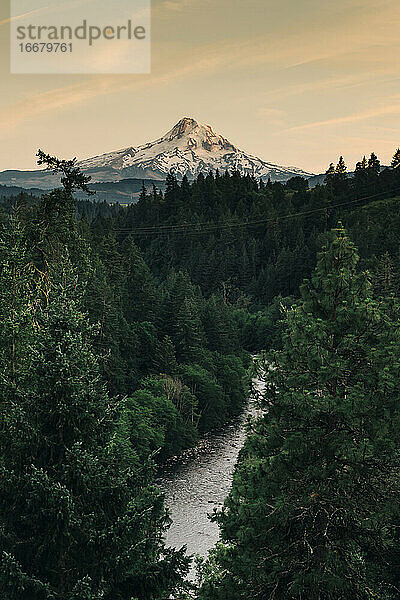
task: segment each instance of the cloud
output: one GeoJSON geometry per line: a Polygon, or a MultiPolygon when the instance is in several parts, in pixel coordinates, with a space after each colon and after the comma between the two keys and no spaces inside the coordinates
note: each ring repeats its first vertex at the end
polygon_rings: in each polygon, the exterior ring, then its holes
{"type": "MultiPolygon", "coordinates": [[[[188,81],[192,78],[209,78],[216,74],[226,77],[234,73],[239,82],[240,72],[250,73],[251,68],[257,69],[264,68],[263,77],[269,71],[273,83],[275,73],[283,73],[291,67],[303,68],[322,59],[329,62],[333,69],[346,55],[340,40],[346,28],[352,31],[352,35],[346,37],[346,52],[353,51],[359,53],[357,60],[369,65],[369,82],[378,73],[392,74],[397,72],[396,60],[389,61],[380,56],[377,64],[370,60],[375,51],[371,44],[371,21],[373,16],[375,20],[375,32],[383,17],[375,11],[373,15],[357,14],[359,27],[351,27],[346,19],[334,28],[329,21],[315,35],[309,35],[310,31],[316,32],[314,21],[310,22],[305,30],[297,28],[282,35],[282,29],[278,27],[271,33],[248,39],[225,39],[218,42],[192,45],[189,33],[185,42],[184,38],[169,39],[167,43],[153,43],[153,72],[151,76],[134,75],[130,76],[88,76],[82,83],[69,85],[44,92],[30,94],[18,101],[0,108],[0,125],[3,131],[15,128],[22,123],[64,109],[81,105],[103,96],[122,93],[127,90],[136,90],[170,85],[177,81],[188,81]]],[[[280,101],[288,96],[334,86],[359,84],[360,72],[349,62],[345,69],[335,70],[336,76],[328,77],[326,67],[311,72],[314,80],[310,82],[303,80],[294,84],[292,76],[287,86],[281,85],[258,99],[258,104],[280,101]]],[[[398,112],[398,107],[391,106],[333,119],[321,120],[291,128],[285,131],[298,131],[371,118],[379,115],[398,112]]],[[[161,0],[153,9],[171,13],[184,10],[190,6],[200,4],[199,0],[161,0]]],[[[282,125],[279,121],[285,115],[278,109],[266,106],[259,109],[258,116],[282,125]]],[[[364,73],[361,83],[368,82],[364,73]]],[[[387,26],[386,37],[390,33],[387,26]]]]}
{"type": "Polygon", "coordinates": [[[18,124],[44,114],[74,105],[80,104],[95,96],[96,90],[82,85],[75,85],[57,88],[46,92],[30,95],[23,100],[11,106],[4,107],[0,112],[0,128],[4,132],[8,129],[14,129],[18,124]]]}
{"type": "Polygon", "coordinates": [[[191,3],[191,0],[165,0],[162,5],[163,8],[167,10],[176,11],[180,11],[184,9],[187,5],[191,3]]]}
{"type": "Polygon", "coordinates": [[[14,21],[22,19],[30,15],[42,12],[48,9],[50,5],[47,5],[47,6],[32,10],[27,12],[20,15],[13,16],[2,20],[0,20],[0,26],[5,25],[14,21]]]}
{"type": "Polygon", "coordinates": [[[279,127],[284,123],[284,119],[286,116],[286,112],[280,109],[266,107],[262,107],[258,109],[257,114],[262,118],[266,120],[269,124],[274,126],[279,127]]]}
{"type": "Polygon", "coordinates": [[[348,115],[337,117],[330,119],[313,122],[285,129],[279,133],[294,132],[319,128],[333,126],[346,123],[353,123],[368,120],[375,117],[393,114],[400,114],[400,104],[394,104],[375,108],[348,115]]]}
{"type": "MultiPolygon", "coordinates": [[[[217,72],[228,65],[231,59],[231,54],[229,46],[223,51],[222,45],[207,45],[198,53],[199,58],[195,57],[188,61],[184,59],[180,62],[176,60],[174,69],[168,68],[172,58],[167,58],[165,62],[159,62],[152,76],[142,75],[93,76],[81,83],[64,86],[44,92],[28,95],[18,102],[0,107],[0,128],[2,134],[24,122],[56,111],[62,108],[72,107],[102,96],[119,93],[129,90],[158,87],[168,85],[175,81],[217,72]]],[[[159,52],[162,57],[163,52],[159,52]]]]}
{"type": "MultiPolygon", "coordinates": [[[[202,45],[184,55],[179,45],[174,46],[171,42],[165,46],[159,45],[157,53],[153,51],[153,56],[157,55],[158,63],[154,60],[153,74],[149,76],[134,75],[110,76],[93,76],[79,84],[75,84],[28,96],[16,103],[0,108],[0,126],[8,130],[27,120],[65,108],[72,107],[105,95],[116,94],[129,90],[148,88],[155,88],[171,84],[176,81],[203,76],[209,77],[213,74],[245,69],[262,64],[274,66],[281,42],[277,42],[278,48],[272,44],[267,52],[264,37],[253,40],[244,40],[240,42],[227,41],[202,45]]],[[[325,79],[319,82],[294,84],[289,92],[293,94],[303,90],[311,90],[325,85],[329,80],[325,79]]],[[[293,131],[352,120],[354,116],[349,116],[330,121],[321,121],[292,128],[293,131]]],[[[296,56],[296,43],[290,51],[287,46],[281,59],[283,68],[296,56]]],[[[259,115],[276,119],[283,116],[275,110],[267,107],[260,109],[259,115]]],[[[347,81],[346,78],[332,80],[329,84],[347,81]]],[[[369,113],[365,116],[358,116],[359,120],[369,117],[369,113]]],[[[314,49],[310,47],[307,52],[311,53],[314,49]]],[[[352,77],[350,73],[348,80],[349,84],[352,77]]]]}

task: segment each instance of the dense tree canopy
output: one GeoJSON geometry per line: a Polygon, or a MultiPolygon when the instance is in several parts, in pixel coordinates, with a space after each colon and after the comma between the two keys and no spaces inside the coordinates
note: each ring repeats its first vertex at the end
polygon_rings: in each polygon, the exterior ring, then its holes
{"type": "Polygon", "coordinates": [[[399,310],[394,300],[374,301],[368,274],[357,272],[358,255],[343,229],[339,229],[330,245],[319,256],[317,266],[310,280],[301,287],[301,301],[286,311],[283,349],[265,358],[262,366],[266,382],[266,392],[263,400],[264,416],[255,422],[237,466],[232,490],[218,518],[223,540],[212,556],[200,595],[201,599],[254,599],[355,600],[398,597],[399,590],[390,585],[386,570],[394,573],[398,567],[391,554],[397,527],[399,480],[398,472],[400,409],[398,380],[400,375],[399,310]]]}
{"type": "Polygon", "coordinates": [[[341,156],[316,186],[297,176],[285,183],[260,182],[236,172],[201,175],[193,182],[169,174],[165,191],[143,189],[136,205],[122,206],[74,199],[74,191],[87,191],[89,182],[74,161],[62,161],[39,151],[39,161],[61,176],[62,187],[37,198],[24,194],[2,200],[0,218],[0,595],[10,600],[164,600],[182,595],[187,562],[182,553],[164,548],[163,537],[168,521],[161,494],[152,486],[156,465],[196,443],[200,434],[223,425],[242,410],[247,394],[246,368],[252,352],[274,349],[263,366],[269,375],[263,417],[254,423],[236,471],[232,491],[219,518],[223,540],[204,567],[201,599],[210,599],[394,600],[399,597],[398,431],[399,321],[400,160],[397,149],[390,167],[384,168],[374,153],[360,160],[352,174],[341,156]],[[350,235],[336,225],[341,219],[350,235]]]}

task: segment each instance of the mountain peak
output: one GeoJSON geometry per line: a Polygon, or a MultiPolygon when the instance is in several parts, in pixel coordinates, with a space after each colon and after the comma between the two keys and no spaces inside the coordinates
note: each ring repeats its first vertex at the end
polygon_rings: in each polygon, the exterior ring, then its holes
{"type": "Polygon", "coordinates": [[[179,148],[203,153],[230,152],[236,152],[237,148],[223,137],[214,132],[211,126],[200,123],[194,119],[189,117],[184,117],[164,136],[159,141],[159,143],[174,143],[179,148]]]}
{"type": "Polygon", "coordinates": [[[125,178],[140,177],[162,179],[166,177],[167,173],[172,171],[181,179],[185,174],[190,178],[195,178],[200,173],[206,173],[217,170],[222,171],[237,171],[258,178],[266,179],[270,177],[275,180],[283,181],[294,175],[311,176],[300,169],[283,167],[263,161],[259,158],[243,152],[224,137],[214,132],[211,126],[200,123],[193,118],[185,116],[169,131],[159,139],[140,146],[126,148],[119,151],[85,160],[79,163],[84,170],[112,168],[113,177],[125,178]]]}
{"type": "Polygon", "coordinates": [[[184,117],[161,139],[166,139],[170,140],[175,139],[180,139],[185,136],[189,135],[195,130],[200,128],[201,126],[195,119],[188,117],[184,117]]]}
{"type": "Polygon", "coordinates": [[[194,119],[190,117],[183,117],[175,126],[175,128],[178,128],[184,132],[188,130],[193,129],[199,126],[200,124],[194,119]]]}

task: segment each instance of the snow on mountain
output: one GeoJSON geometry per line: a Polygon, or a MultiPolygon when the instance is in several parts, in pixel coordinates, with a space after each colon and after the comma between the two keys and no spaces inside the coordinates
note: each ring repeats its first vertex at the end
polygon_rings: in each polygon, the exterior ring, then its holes
{"type": "Polygon", "coordinates": [[[284,167],[269,163],[242,151],[222,136],[214,132],[210,126],[201,124],[191,118],[183,118],[166,134],[156,141],[135,147],[130,147],[114,152],[98,156],[81,161],[78,165],[84,170],[90,172],[94,181],[96,181],[96,170],[99,175],[98,179],[105,180],[107,171],[112,173],[112,180],[121,178],[142,177],[160,180],[165,179],[168,172],[173,171],[178,178],[182,178],[186,174],[189,179],[194,179],[200,173],[219,170],[221,172],[237,170],[244,174],[249,174],[257,178],[285,181],[291,177],[298,175],[308,177],[313,175],[295,167],[284,167]]]}
{"type": "MultiPolygon", "coordinates": [[[[114,152],[80,161],[79,166],[90,176],[93,184],[114,182],[123,184],[125,180],[150,180],[165,181],[166,175],[172,170],[180,180],[186,174],[189,179],[194,179],[199,174],[219,170],[221,174],[227,171],[238,171],[244,174],[249,174],[259,179],[278,181],[283,181],[298,175],[308,178],[313,175],[295,167],[283,167],[262,160],[239,149],[222,136],[214,132],[210,126],[201,124],[190,118],[183,118],[169,132],[156,141],[135,147],[130,147],[114,152]]],[[[32,171],[0,171],[0,185],[17,186],[23,188],[50,189],[59,184],[60,177],[44,169],[32,171]]],[[[132,186],[136,189],[136,182],[132,181],[132,186]]]]}

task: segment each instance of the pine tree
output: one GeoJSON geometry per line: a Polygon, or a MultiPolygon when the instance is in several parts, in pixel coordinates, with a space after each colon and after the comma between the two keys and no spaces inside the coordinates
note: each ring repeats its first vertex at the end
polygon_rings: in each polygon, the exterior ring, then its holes
{"type": "Polygon", "coordinates": [[[165,198],[165,210],[171,214],[175,216],[179,211],[181,202],[180,201],[180,190],[178,182],[176,177],[171,170],[167,175],[166,179],[165,198]]]}
{"type": "Polygon", "coordinates": [[[399,168],[400,164],[400,148],[398,148],[394,154],[392,160],[391,164],[392,168],[399,168]]]}
{"type": "MultiPolygon", "coordinates": [[[[38,309],[33,327],[35,336],[30,345],[29,367],[19,381],[14,398],[8,395],[3,409],[0,436],[0,596],[9,600],[98,600],[166,599],[181,582],[181,573],[186,566],[182,554],[163,549],[162,534],[167,522],[161,496],[148,486],[149,469],[131,470],[133,448],[129,447],[129,435],[114,438],[115,421],[123,407],[109,398],[100,379],[97,360],[91,348],[93,332],[82,309],[83,299],[78,280],[69,262],[66,258],[64,264],[51,272],[45,302],[38,309]]],[[[2,357],[1,371],[7,374],[7,361],[2,357]]]]}
{"type": "Polygon", "coordinates": [[[237,332],[232,321],[228,307],[220,296],[213,295],[204,304],[202,312],[202,322],[209,348],[222,353],[228,353],[237,345],[237,332]]]}
{"type": "Polygon", "coordinates": [[[376,175],[378,175],[380,171],[381,165],[379,160],[375,153],[372,152],[370,157],[368,160],[368,171],[375,174],[376,175]]]}
{"type": "Polygon", "coordinates": [[[375,153],[372,152],[369,159],[368,158],[367,173],[368,191],[370,194],[376,192],[378,188],[379,182],[379,177],[381,169],[381,165],[379,160],[375,153]]]}
{"type": "Polygon", "coordinates": [[[175,316],[174,341],[176,345],[177,355],[180,361],[187,362],[195,362],[199,350],[201,346],[202,335],[201,328],[201,324],[198,306],[194,298],[186,297],[175,316]]]}
{"type": "Polygon", "coordinates": [[[144,180],[142,180],[141,191],[139,197],[139,201],[142,202],[146,202],[147,198],[147,193],[145,185],[144,180]]]}
{"type": "Polygon", "coordinates": [[[357,162],[355,171],[357,172],[366,170],[368,165],[368,164],[365,154],[363,158],[360,162],[357,162]]]}
{"type": "MultiPolygon", "coordinates": [[[[123,274],[120,268],[122,259],[116,252],[111,254],[117,265],[114,276],[110,276],[110,267],[106,267],[98,255],[94,254],[88,279],[85,289],[85,306],[88,311],[91,323],[98,325],[98,333],[93,342],[95,350],[101,359],[100,364],[103,377],[111,393],[120,394],[126,392],[127,379],[126,374],[128,353],[122,354],[121,341],[123,340],[126,347],[130,339],[127,323],[123,317],[121,304],[123,287],[123,274]]],[[[106,235],[105,240],[111,240],[106,235]]]]}
{"type": "Polygon", "coordinates": [[[171,376],[175,375],[178,369],[178,364],[176,360],[176,351],[173,343],[169,336],[166,335],[158,342],[154,359],[154,367],[156,370],[157,374],[165,374],[171,376]]]}
{"type": "Polygon", "coordinates": [[[68,247],[70,257],[74,264],[78,266],[82,274],[86,273],[89,269],[86,244],[79,235],[76,220],[76,200],[73,195],[77,190],[90,195],[94,193],[88,187],[91,178],[82,173],[77,165],[77,159],[68,161],[55,158],[39,150],[37,155],[39,165],[46,165],[48,169],[61,177],[62,188],[55,189],[43,195],[35,211],[35,219],[30,223],[32,244],[35,248],[40,268],[44,271],[47,263],[54,262],[62,258],[65,247],[68,247]]]}
{"type": "Polygon", "coordinates": [[[335,169],[335,174],[342,177],[346,177],[347,169],[347,167],[342,156],[341,155],[335,169]]]}
{"type": "Polygon", "coordinates": [[[232,490],[218,519],[223,542],[214,552],[204,571],[205,580],[200,595],[201,599],[304,600],[361,600],[390,597],[383,571],[385,564],[399,488],[397,471],[400,413],[398,378],[400,371],[399,330],[398,319],[393,323],[382,305],[371,300],[371,286],[365,273],[357,274],[358,254],[343,230],[339,229],[330,247],[321,253],[312,279],[301,287],[301,303],[286,312],[286,330],[283,350],[272,354],[265,363],[267,387],[264,401],[265,415],[254,423],[236,470],[232,490]]]}
{"type": "Polygon", "coordinates": [[[334,181],[334,189],[336,193],[340,195],[346,193],[348,188],[347,173],[347,167],[342,156],[340,156],[339,160],[335,168],[334,181]]]}
{"type": "Polygon", "coordinates": [[[141,253],[130,236],[125,241],[122,247],[122,262],[125,273],[125,285],[126,289],[124,301],[124,314],[129,323],[136,321],[140,321],[153,320],[157,310],[157,296],[155,283],[149,269],[142,256],[141,253]]]}
{"type": "Polygon", "coordinates": [[[374,272],[374,281],[373,281],[375,290],[378,295],[383,298],[387,298],[391,296],[398,296],[400,288],[400,278],[397,266],[387,251],[383,256],[380,257],[374,272]]]}
{"type": "Polygon", "coordinates": [[[354,179],[356,187],[357,193],[360,196],[364,195],[367,191],[368,187],[368,169],[367,171],[368,163],[365,155],[362,160],[356,164],[354,179]]]}
{"type": "Polygon", "coordinates": [[[0,358],[2,367],[0,382],[1,398],[14,397],[16,391],[19,375],[25,369],[24,364],[29,353],[28,345],[32,335],[31,326],[35,308],[35,295],[32,290],[37,284],[36,279],[41,279],[39,274],[29,260],[25,240],[25,233],[18,214],[13,214],[1,225],[0,238],[0,358]]]}

